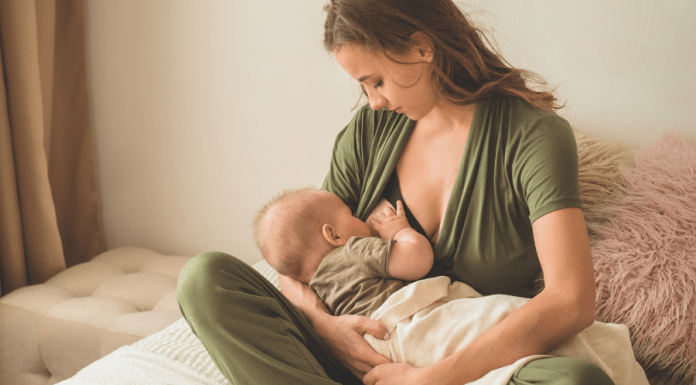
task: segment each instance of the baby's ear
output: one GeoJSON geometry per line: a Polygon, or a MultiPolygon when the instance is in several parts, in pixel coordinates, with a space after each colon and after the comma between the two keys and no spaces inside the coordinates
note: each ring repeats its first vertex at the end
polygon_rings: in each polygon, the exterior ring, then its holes
{"type": "Polygon", "coordinates": [[[346,242],[342,238],[336,231],[332,224],[327,223],[322,226],[322,233],[327,242],[336,247],[344,245],[346,242]]]}

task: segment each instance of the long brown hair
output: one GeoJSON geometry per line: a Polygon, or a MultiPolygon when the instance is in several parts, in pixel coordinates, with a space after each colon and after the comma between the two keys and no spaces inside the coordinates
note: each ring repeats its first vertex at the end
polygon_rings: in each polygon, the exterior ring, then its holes
{"type": "Polygon", "coordinates": [[[382,52],[389,57],[389,53],[403,54],[412,47],[411,36],[416,32],[421,32],[431,40],[433,50],[432,71],[433,79],[444,97],[453,104],[466,105],[479,102],[498,94],[513,95],[524,99],[540,109],[549,110],[562,108],[551,91],[530,89],[527,84],[546,85],[544,79],[531,71],[514,68],[498,54],[484,33],[470,23],[465,13],[451,0],[331,0],[323,7],[327,14],[324,29],[324,46],[330,53],[349,43],[358,43],[370,50],[382,52]]]}

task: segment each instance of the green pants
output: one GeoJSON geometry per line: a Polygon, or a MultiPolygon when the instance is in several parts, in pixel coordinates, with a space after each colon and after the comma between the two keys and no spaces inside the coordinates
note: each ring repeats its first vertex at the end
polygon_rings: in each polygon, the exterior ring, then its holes
{"type": "MultiPolygon", "coordinates": [[[[251,267],[233,256],[219,252],[209,252],[195,256],[184,268],[180,274],[177,294],[182,313],[194,332],[202,342],[219,369],[231,384],[245,385],[250,384],[361,384],[338,359],[333,356],[328,347],[299,310],[269,282],[251,267]]],[[[614,383],[601,369],[587,362],[570,358],[547,358],[533,361],[516,371],[509,385],[535,384],[574,385],[586,384],[601,385],[614,383]]]]}

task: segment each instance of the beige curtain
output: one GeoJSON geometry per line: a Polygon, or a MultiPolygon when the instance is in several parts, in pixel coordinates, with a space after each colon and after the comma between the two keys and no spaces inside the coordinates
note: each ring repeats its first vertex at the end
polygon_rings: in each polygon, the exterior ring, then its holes
{"type": "Polygon", "coordinates": [[[23,286],[42,282],[69,266],[89,260],[104,249],[99,225],[94,142],[92,134],[85,51],[85,0],[0,0],[0,64],[3,75],[0,79],[0,279],[2,294],[23,286]]]}

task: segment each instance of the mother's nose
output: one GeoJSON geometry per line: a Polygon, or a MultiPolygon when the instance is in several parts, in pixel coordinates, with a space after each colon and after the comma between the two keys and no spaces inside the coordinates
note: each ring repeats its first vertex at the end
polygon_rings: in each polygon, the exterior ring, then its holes
{"type": "Polygon", "coordinates": [[[371,109],[376,110],[378,110],[386,106],[387,103],[386,98],[383,97],[377,93],[373,93],[370,95],[368,95],[369,100],[371,109]]]}

